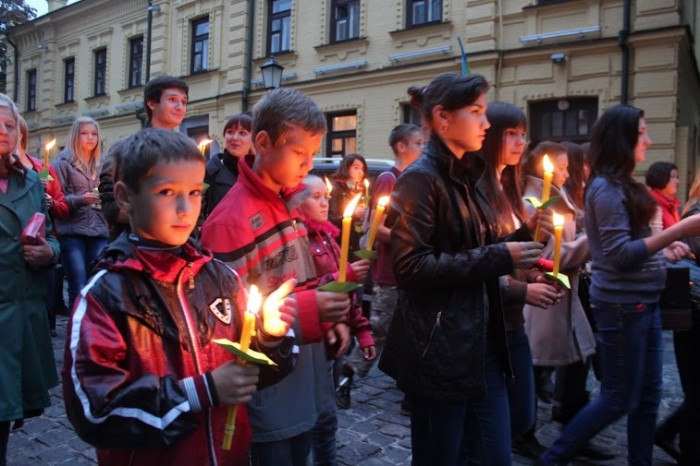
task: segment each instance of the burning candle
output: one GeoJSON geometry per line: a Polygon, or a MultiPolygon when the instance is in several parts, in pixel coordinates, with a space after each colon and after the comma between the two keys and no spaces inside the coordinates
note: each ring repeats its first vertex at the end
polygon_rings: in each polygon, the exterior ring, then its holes
{"type": "Polygon", "coordinates": [[[371,251],[373,246],[374,241],[378,230],[379,224],[383,215],[390,198],[389,196],[382,196],[378,201],[375,211],[373,216],[367,244],[366,250],[371,251]]]}
{"type": "Polygon", "coordinates": [[[339,282],[346,282],[346,270],[349,251],[350,229],[352,221],[352,217],[355,209],[360,199],[361,194],[357,194],[348,204],[344,212],[342,221],[341,246],[341,255],[339,265],[339,282]]]}
{"type": "Polygon", "coordinates": [[[209,139],[204,139],[199,142],[198,146],[201,153],[204,157],[207,146],[213,141],[209,139]]]}
{"type": "Polygon", "coordinates": [[[327,177],[327,176],[324,175],[324,180],[326,185],[327,191],[327,197],[330,198],[332,194],[333,186],[332,184],[327,177]]]}
{"type": "MultiPolygon", "coordinates": [[[[546,153],[543,158],[543,168],[544,172],[543,179],[543,186],[541,200],[542,205],[549,200],[550,196],[551,186],[553,174],[553,166],[546,153]]],[[[534,237],[534,241],[540,242],[540,227],[538,222],[535,232],[534,237]]]]}
{"type": "Polygon", "coordinates": [[[43,168],[48,168],[48,162],[51,149],[55,146],[56,142],[56,141],[55,137],[54,139],[48,142],[45,146],[44,158],[43,163],[43,168]]]}
{"type": "Polygon", "coordinates": [[[370,184],[369,180],[365,178],[364,180],[365,192],[365,202],[368,202],[369,200],[369,190],[370,184]]]}
{"type": "MultiPolygon", "coordinates": [[[[239,345],[242,352],[247,352],[250,345],[251,338],[255,333],[255,328],[256,318],[262,302],[262,296],[257,286],[252,285],[248,295],[247,308],[244,314],[243,325],[239,345]]],[[[235,426],[237,415],[237,411],[238,405],[234,405],[229,407],[227,415],[227,419],[224,430],[224,435],[221,447],[225,450],[230,450],[233,436],[235,431],[235,426]]]]}
{"type": "Polygon", "coordinates": [[[554,261],[552,274],[555,278],[559,275],[560,260],[562,239],[564,220],[564,216],[553,212],[554,235],[554,261]]]}

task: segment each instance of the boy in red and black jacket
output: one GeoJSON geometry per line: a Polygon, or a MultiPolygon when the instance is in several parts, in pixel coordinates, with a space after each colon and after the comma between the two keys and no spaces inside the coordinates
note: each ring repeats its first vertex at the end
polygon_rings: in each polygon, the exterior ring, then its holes
{"type": "MultiPolygon", "coordinates": [[[[97,458],[100,465],[247,465],[251,431],[245,407],[263,375],[256,365],[242,365],[212,339],[222,338],[238,341],[246,298],[239,276],[190,239],[200,211],[205,164],[194,143],[183,134],[148,128],[124,140],[116,157],[115,198],[129,215],[132,233],[123,233],[103,251],[95,274],[79,295],[69,323],[62,376],[67,414],[80,437],[97,448],[97,458]],[[221,449],[229,405],[239,405],[232,450],[221,449]]],[[[251,348],[265,352],[280,365],[280,371],[266,373],[265,383],[272,383],[291,371],[291,341],[284,337],[296,314],[294,300],[276,297],[264,307],[251,348]]]]}

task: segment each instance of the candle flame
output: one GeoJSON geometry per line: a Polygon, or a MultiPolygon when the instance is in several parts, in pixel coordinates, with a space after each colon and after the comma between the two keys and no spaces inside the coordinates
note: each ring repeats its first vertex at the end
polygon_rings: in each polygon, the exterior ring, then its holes
{"type": "Polygon", "coordinates": [[[329,196],[332,193],[333,187],[332,183],[331,183],[327,177],[327,176],[324,175],[324,180],[327,188],[327,192],[329,196]]]}
{"type": "Polygon", "coordinates": [[[390,199],[390,196],[385,195],[385,196],[380,197],[377,204],[379,206],[385,207],[388,203],[390,199]]]}
{"type": "Polygon", "coordinates": [[[556,213],[555,211],[553,214],[553,222],[554,226],[563,226],[564,224],[564,216],[556,213]]]}
{"type": "Polygon", "coordinates": [[[346,218],[352,217],[352,216],[357,205],[361,197],[361,193],[355,196],[348,204],[344,212],[343,216],[346,218]]]}
{"type": "Polygon", "coordinates": [[[46,151],[50,151],[55,145],[56,144],[56,140],[54,137],[54,139],[50,141],[46,144],[45,149],[46,151]]]}
{"type": "Polygon", "coordinates": [[[212,141],[213,140],[208,139],[204,139],[199,142],[199,147],[200,151],[204,152],[206,148],[212,141]]]}
{"type": "Polygon", "coordinates": [[[366,189],[370,189],[369,188],[370,183],[368,179],[365,178],[364,181],[364,185],[366,189]]]}
{"type": "Polygon", "coordinates": [[[550,160],[547,154],[545,154],[543,158],[543,163],[544,171],[547,173],[552,173],[554,169],[553,165],[550,160]]]}
{"type": "Polygon", "coordinates": [[[262,302],[262,295],[256,285],[252,285],[248,294],[247,312],[257,315],[261,306],[262,302]]]}

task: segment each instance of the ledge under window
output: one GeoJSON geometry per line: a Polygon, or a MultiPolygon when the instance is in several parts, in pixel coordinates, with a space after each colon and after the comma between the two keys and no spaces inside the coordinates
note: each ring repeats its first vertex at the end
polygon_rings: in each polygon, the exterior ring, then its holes
{"type": "Polygon", "coordinates": [[[452,21],[442,21],[440,22],[436,22],[426,23],[392,31],[389,31],[390,36],[395,39],[402,39],[403,37],[410,36],[414,35],[416,31],[420,31],[424,33],[428,30],[433,30],[437,31],[446,30],[452,30],[452,21]]]}
{"type": "Polygon", "coordinates": [[[333,42],[316,46],[314,47],[317,52],[326,53],[335,51],[337,49],[343,49],[347,47],[366,46],[370,43],[367,37],[360,37],[358,38],[350,39],[342,41],[333,42]]]}

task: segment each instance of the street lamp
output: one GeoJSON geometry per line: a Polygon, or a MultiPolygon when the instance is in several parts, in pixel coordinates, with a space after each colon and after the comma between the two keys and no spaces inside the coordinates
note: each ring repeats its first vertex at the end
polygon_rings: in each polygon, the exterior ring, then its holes
{"type": "Polygon", "coordinates": [[[267,62],[260,66],[261,71],[264,85],[265,89],[268,90],[279,88],[281,86],[282,74],[284,67],[277,62],[273,57],[271,57],[267,62]]]}

